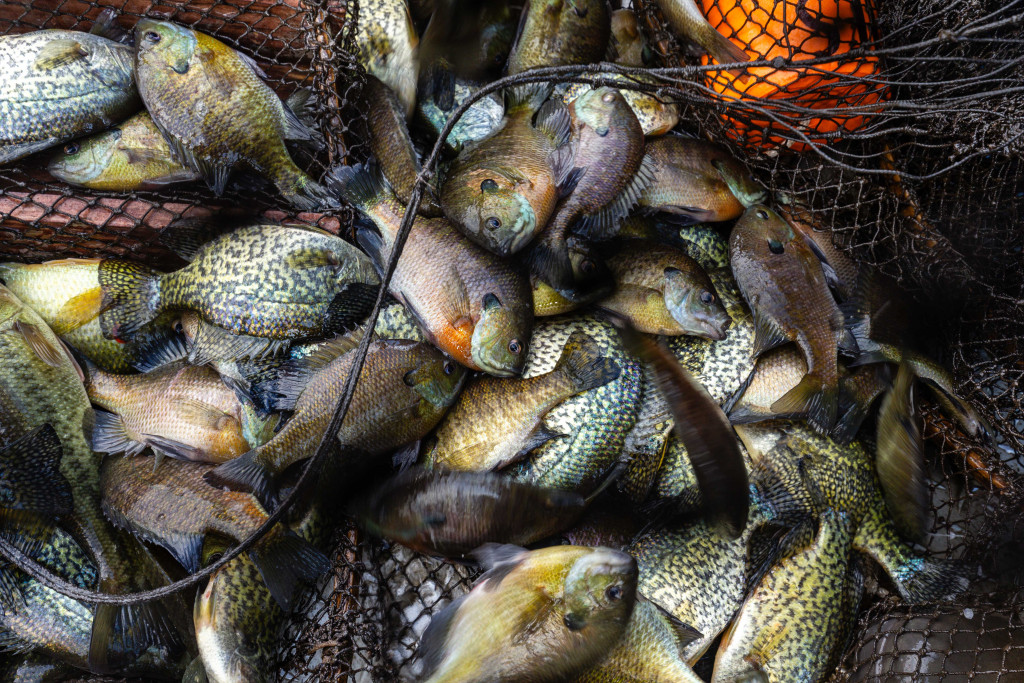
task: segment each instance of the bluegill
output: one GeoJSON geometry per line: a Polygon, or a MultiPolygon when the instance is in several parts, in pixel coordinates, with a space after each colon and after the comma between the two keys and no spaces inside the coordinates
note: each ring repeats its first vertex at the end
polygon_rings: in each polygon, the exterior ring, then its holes
{"type": "Polygon", "coordinates": [[[0,82],[0,165],[59,144],[73,138],[106,129],[134,113],[141,105],[135,82],[132,48],[91,33],[51,29],[17,35],[0,36],[0,60],[5,66],[0,82]]]}
{"type": "Polygon", "coordinates": [[[612,271],[604,261],[597,246],[573,234],[565,240],[574,280],[589,283],[586,290],[577,292],[558,291],[536,274],[532,274],[530,278],[533,294],[534,312],[535,316],[552,316],[570,312],[599,301],[613,292],[614,286],[612,271]]]}
{"type": "Polygon", "coordinates": [[[486,546],[478,552],[489,569],[468,594],[455,601],[433,618],[421,641],[420,653],[426,663],[424,680],[430,683],[482,683],[495,680],[538,683],[569,680],[600,660],[624,633],[635,603],[636,563],[627,554],[606,548],[559,546],[529,552],[514,546],[486,546]]]}
{"type": "MultiPolygon", "coordinates": [[[[654,137],[665,135],[678,124],[680,116],[680,104],[670,100],[629,87],[637,82],[655,85],[656,81],[650,77],[627,75],[610,72],[588,72],[583,75],[595,78],[599,77],[616,85],[618,91],[629,106],[638,121],[645,136],[654,137]]],[[[569,104],[580,96],[593,90],[592,86],[586,83],[569,83],[558,87],[556,91],[565,103],[569,104]]]]}
{"type": "Polygon", "coordinates": [[[610,15],[607,0],[532,0],[524,7],[520,27],[507,64],[506,71],[508,75],[514,75],[532,68],[544,66],[559,66],[571,64],[585,64],[600,61],[606,54],[611,32],[610,15]]]}
{"type": "Polygon", "coordinates": [[[285,140],[312,140],[315,134],[278,97],[263,81],[263,74],[254,61],[208,35],[173,23],[142,18],[135,27],[136,66],[140,94],[153,121],[170,145],[176,160],[202,177],[216,194],[222,194],[233,168],[242,164],[273,182],[283,197],[300,210],[308,211],[326,206],[329,202],[327,191],[295,165],[285,146],[285,140]]]}
{"type": "Polygon", "coordinates": [[[724,64],[747,62],[750,58],[745,51],[714,29],[702,13],[696,0],[657,0],[657,4],[661,9],[666,20],[676,33],[699,46],[719,63],[724,64]]]}

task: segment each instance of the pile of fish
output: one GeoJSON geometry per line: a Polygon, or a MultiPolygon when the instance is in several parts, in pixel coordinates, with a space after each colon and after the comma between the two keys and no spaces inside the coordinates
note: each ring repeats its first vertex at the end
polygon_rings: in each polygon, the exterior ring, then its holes
{"type": "MultiPolygon", "coordinates": [[[[494,79],[549,65],[643,64],[648,52],[632,9],[611,11],[604,0],[528,3],[436,1],[433,12],[400,0],[361,1],[357,37],[366,77],[362,104],[372,158],[333,170],[321,185],[295,167],[285,141],[318,144],[304,117],[308,93],[281,102],[254,61],[202,32],[145,18],[126,41],[60,29],[0,38],[0,163],[71,141],[49,164],[56,178],[93,189],[124,192],[203,179],[219,194],[236,166],[266,178],[297,208],[355,207],[357,246],[311,225],[174,223],[160,238],[182,258],[168,273],[115,258],[0,264],[0,652],[26,653],[12,664],[12,676],[95,673],[195,681],[271,681],[280,630],[301,589],[330,569],[325,543],[346,514],[367,531],[424,553],[486,568],[473,589],[433,617],[418,650],[426,681],[700,681],[691,667],[715,645],[713,681],[818,681],[829,675],[850,636],[868,572],[878,568],[907,602],[947,600],[968,585],[961,567],[924,558],[910,548],[929,528],[915,389],[925,385],[971,435],[987,427],[953,391],[948,373],[914,350],[895,286],[849,260],[790,197],[769,195],[724,147],[677,133],[678,107],[634,90],[522,80],[473,102],[447,135],[437,181],[429,180],[375,326],[367,323],[422,169],[419,150],[434,145],[450,115],[494,79]],[[205,567],[268,521],[322,442],[336,445],[309,495],[245,553],[200,585],[190,618],[185,591],[153,602],[92,604],[63,595],[34,570],[111,595],[155,588],[205,567]],[[341,429],[326,434],[364,342],[369,346],[341,429]]],[[[740,61],[689,0],[661,3],[694,42],[725,62],[740,61]]]]}

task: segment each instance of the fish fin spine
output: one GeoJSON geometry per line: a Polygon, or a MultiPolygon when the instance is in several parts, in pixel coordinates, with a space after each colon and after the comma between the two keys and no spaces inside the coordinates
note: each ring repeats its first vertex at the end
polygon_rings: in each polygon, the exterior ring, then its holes
{"type": "Polygon", "coordinates": [[[575,392],[579,393],[608,384],[619,376],[620,368],[615,361],[600,354],[600,349],[592,338],[581,331],[576,331],[569,338],[556,365],[556,370],[563,372],[572,383],[575,392]]]}
{"type": "Polygon", "coordinates": [[[807,373],[799,384],[774,402],[770,408],[775,414],[806,415],[810,424],[823,433],[828,433],[835,424],[837,411],[837,387],[826,383],[817,373],[807,373]]]}
{"type": "Polygon", "coordinates": [[[98,279],[103,291],[103,312],[100,317],[101,329],[105,338],[126,340],[131,338],[142,326],[152,321],[160,311],[161,298],[160,293],[160,274],[144,266],[130,262],[109,259],[102,261],[98,268],[98,279]]]}
{"type": "Polygon", "coordinates": [[[206,482],[215,487],[222,487],[235,491],[251,492],[260,502],[266,511],[271,511],[277,507],[277,492],[272,473],[264,466],[256,460],[256,455],[259,451],[255,449],[222,464],[216,468],[205,473],[203,477],[206,482]]]}
{"type": "Polygon", "coordinates": [[[260,573],[268,589],[280,607],[288,614],[292,611],[300,583],[313,583],[331,568],[331,561],[307,541],[282,526],[272,531],[250,552],[250,556],[260,573]]]}

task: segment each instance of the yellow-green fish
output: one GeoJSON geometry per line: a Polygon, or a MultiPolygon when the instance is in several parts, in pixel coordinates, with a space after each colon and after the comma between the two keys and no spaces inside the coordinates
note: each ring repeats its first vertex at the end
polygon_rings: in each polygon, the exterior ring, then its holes
{"type": "Polygon", "coordinates": [[[750,58],[745,51],[713,28],[701,11],[696,0],[657,0],[657,4],[661,9],[666,20],[676,33],[699,46],[721,64],[727,64],[750,61],[750,58]]]}
{"type": "MultiPolygon", "coordinates": [[[[243,227],[201,244],[179,245],[178,252],[191,263],[176,272],[160,274],[137,264],[107,260],[99,266],[99,282],[103,289],[103,310],[100,319],[105,337],[128,340],[145,324],[166,311],[191,310],[202,318],[188,358],[196,366],[214,360],[231,360],[271,355],[287,349],[292,340],[322,339],[360,322],[374,302],[379,281],[368,258],[354,246],[331,233],[312,227],[268,224],[243,227]]],[[[185,227],[179,236],[183,241],[191,236],[185,227]]]]}
{"type": "Polygon", "coordinates": [[[636,562],[624,553],[606,548],[558,546],[531,551],[516,547],[488,545],[478,552],[489,569],[469,593],[453,602],[433,618],[422,638],[419,652],[425,663],[425,683],[482,683],[496,681],[541,683],[570,680],[603,658],[624,633],[634,606],[636,590],[636,562]]]}
{"type": "Polygon", "coordinates": [[[406,2],[402,0],[368,0],[359,5],[356,39],[359,63],[372,75],[391,88],[402,105],[406,118],[411,116],[416,99],[416,85],[419,63],[417,47],[419,42],[406,2]]]}
{"type": "Polygon", "coordinates": [[[0,81],[0,165],[59,144],[73,138],[106,129],[134,113],[141,105],[136,89],[132,48],[96,34],[56,29],[50,29],[15,35],[0,36],[0,61],[4,66],[0,81]]]}
{"type": "MultiPolygon", "coordinates": [[[[44,424],[18,438],[0,444],[0,517],[7,512],[23,512],[50,518],[71,514],[73,508],[73,500],[69,484],[59,470],[63,450],[56,432],[50,424],[44,424]]],[[[8,407],[4,405],[0,410],[0,418],[4,418],[8,407]]]]}
{"type": "Polygon", "coordinates": [[[141,112],[104,133],[68,143],[50,161],[46,169],[52,176],[67,183],[91,189],[126,192],[142,189],[158,189],[170,184],[194,181],[201,177],[198,173],[178,162],[174,157],[170,147],[148,113],[141,112]]]}
{"type": "Polygon", "coordinates": [[[135,27],[136,64],[139,92],[153,121],[169,143],[177,161],[199,174],[216,194],[221,194],[233,169],[241,164],[272,181],[282,196],[298,209],[308,212],[331,204],[327,191],[295,165],[285,146],[285,140],[311,141],[315,135],[278,97],[264,82],[262,72],[253,60],[210,36],[173,23],[142,18],[135,27]]]}
{"type": "Polygon", "coordinates": [[[689,335],[715,340],[722,340],[731,321],[720,301],[710,280],[697,263],[680,250],[665,245],[637,240],[630,240],[609,249],[612,254],[606,261],[615,278],[615,288],[611,296],[601,300],[600,306],[627,317],[638,330],[646,333],[672,336],[689,335]]]}
{"type": "Polygon", "coordinates": [[[607,0],[530,0],[524,8],[519,31],[512,49],[506,69],[507,75],[514,75],[535,67],[590,63],[599,61],[605,57],[611,32],[611,24],[607,0]]]}
{"type": "Polygon", "coordinates": [[[585,292],[558,292],[536,275],[530,277],[533,293],[534,316],[553,316],[569,312],[600,300],[612,292],[614,287],[614,279],[611,271],[592,244],[576,236],[571,236],[565,241],[572,269],[574,281],[591,283],[585,292]]]}
{"type": "MultiPolygon", "coordinates": [[[[429,344],[400,340],[378,340],[371,343],[348,413],[337,436],[339,443],[349,452],[352,460],[394,451],[424,437],[438,422],[455,399],[467,372],[429,344]]],[[[267,443],[211,471],[205,477],[211,484],[254,493],[269,510],[276,506],[277,479],[290,465],[312,456],[336,408],[353,362],[353,354],[328,346],[284,368],[269,391],[277,395],[272,407],[276,410],[291,410],[293,415],[279,432],[267,443]]]]}
{"type": "Polygon", "coordinates": [[[582,331],[576,331],[568,339],[554,368],[547,373],[527,378],[497,378],[483,377],[471,382],[437,430],[433,449],[426,455],[426,464],[435,468],[482,471],[504,468],[556,436],[566,436],[553,433],[544,426],[544,418],[548,412],[566,399],[609,383],[619,376],[619,368],[614,360],[602,356],[599,345],[582,331]]]}

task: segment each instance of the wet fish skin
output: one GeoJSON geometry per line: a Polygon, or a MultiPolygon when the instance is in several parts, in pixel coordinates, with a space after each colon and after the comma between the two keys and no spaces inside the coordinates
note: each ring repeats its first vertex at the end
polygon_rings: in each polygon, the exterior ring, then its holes
{"type": "MultiPolygon", "coordinates": [[[[500,126],[505,116],[505,107],[500,97],[493,93],[476,101],[456,123],[445,142],[447,151],[454,154],[461,152],[465,146],[486,138],[500,126]]],[[[453,99],[450,103],[433,92],[421,92],[417,98],[416,111],[414,122],[424,129],[431,139],[436,139],[440,134],[451,114],[471,97],[481,86],[471,81],[459,78],[455,78],[451,85],[453,99]]]]}
{"type": "Polygon", "coordinates": [[[0,82],[0,165],[59,144],[67,140],[107,128],[137,111],[141,105],[136,88],[131,48],[98,35],[76,31],[50,29],[0,37],[0,60],[5,66],[0,82]]]}
{"type": "Polygon", "coordinates": [[[419,552],[460,558],[486,543],[505,543],[527,545],[562,531],[583,513],[585,502],[581,495],[515,482],[499,474],[440,470],[432,471],[416,468],[395,476],[380,486],[355,508],[364,527],[371,532],[407,546],[419,552]]]}
{"type": "Polygon", "coordinates": [[[612,11],[610,16],[611,36],[611,44],[609,51],[615,62],[626,66],[641,67],[645,66],[645,52],[648,50],[644,34],[639,25],[636,13],[632,8],[624,8],[612,11]]]}
{"type": "Polygon", "coordinates": [[[173,23],[142,18],[135,27],[136,67],[140,94],[152,119],[169,143],[177,160],[203,177],[216,195],[222,193],[232,170],[241,163],[273,182],[282,196],[298,209],[308,211],[329,206],[330,198],[326,190],[295,165],[285,146],[284,140],[311,140],[315,135],[277,96],[263,81],[259,69],[252,60],[210,36],[173,23]]]}
{"type": "Polygon", "coordinates": [[[425,682],[480,683],[491,680],[537,682],[567,680],[599,660],[624,633],[635,601],[636,564],[627,554],[609,549],[560,546],[529,551],[513,546],[486,546],[479,552],[491,557],[489,573],[484,574],[471,592],[434,617],[422,638],[420,651],[426,662],[425,682]],[[523,629],[529,629],[531,638],[523,638],[523,629]]]}
{"type": "Polygon", "coordinates": [[[718,341],[722,340],[731,321],[707,276],[696,262],[680,250],[660,244],[636,240],[631,240],[609,248],[612,255],[606,260],[616,279],[615,293],[601,301],[600,305],[627,317],[639,331],[646,333],[671,336],[690,335],[718,341]]]}
{"type": "MultiPolygon", "coordinates": [[[[665,135],[678,124],[680,113],[678,104],[671,101],[661,99],[651,94],[627,87],[628,83],[634,83],[638,81],[656,85],[656,81],[643,75],[626,75],[609,72],[588,72],[582,75],[594,78],[598,77],[615,82],[623,82],[623,87],[618,90],[633,112],[638,121],[645,136],[654,137],[665,135]]],[[[592,90],[592,86],[586,83],[568,83],[556,87],[556,93],[567,105],[583,94],[592,90]]]]}
{"type": "Polygon", "coordinates": [[[175,160],[170,147],[148,113],[140,112],[107,132],[69,143],[50,159],[47,169],[52,176],[67,183],[96,190],[126,192],[143,189],[158,189],[170,184],[200,180],[200,175],[175,160]]]}
{"type": "Polygon", "coordinates": [[[913,391],[914,373],[908,364],[901,364],[889,392],[883,397],[879,411],[877,430],[876,468],[887,508],[897,529],[903,537],[919,543],[924,539],[927,530],[929,497],[927,475],[924,469],[924,449],[919,418],[915,411],[915,397],[913,391]]]}
{"type": "Polygon", "coordinates": [[[568,398],[604,385],[618,378],[620,368],[614,361],[603,356],[596,342],[581,331],[575,331],[567,340],[558,362],[550,372],[529,378],[480,378],[470,383],[436,432],[434,448],[427,454],[426,463],[433,468],[481,471],[504,468],[555,436],[544,427],[543,418],[550,410],[568,398]]]}
{"type": "MultiPolygon", "coordinates": [[[[532,325],[532,305],[527,278],[509,263],[471,243],[445,219],[417,217],[391,282],[391,291],[418,321],[427,338],[465,367],[504,377],[518,375],[522,370],[528,350],[532,325]]],[[[404,208],[382,180],[377,169],[371,166],[340,167],[332,173],[331,185],[372,221],[374,226],[359,226],[358,239],[380,269],[387,263],[404,214],[404,208]]]]}
{"type": "Polygon", "coordinates": [[[747,209],[731,232],[729,253],[734,277],[754,315],[757,332],[752,353],[756,356],[787,341],[797,342],[805,357],[809,370],[800,384],[772,405],[772,409],[781,413],[806,411],[810,422],[826,433],[831,430],[836,420],[838,381],[838,346],[847,339],[843,317],[829,291],[820,261],[803,237],[778,215],[763,205],[754,205],[747,209]]]}
{"type": "Polygon", "coordinates": [[[535,67],[590,63],[601,61],[606,54],[611,33],[611,21],[607,0],[533,0],[526,4],[521,24],[506,67],[506,75],[514,75],[535,67]]]}
{"type": "Polygon", "coordinates": [[[389,87],[401,102],[406,118],[411,116],[416,99],[416,76],[419,71],[417,49],[419,42],[406,2],[402,0],[370,0],[360,6],[356,39],[359,61],[367,71],[389,87]]]}
{"type": "Polygon", "coordinates": [[[613,291],[614,283],[612,272],[593,244],[576,236],[570,236],[566,242],[574,280],[593,283],[587,291],[577,293],[556,291],[551,285],[535,276],[530,276],[533,293],[534,316],[552,316],[570,312],[599,301],[613,291]]]}
{"type": "Polygon", "coordinates": [[[702,13],[695,0],[657,0],[657,4],[661,9],[664,16],[675,32],[701,47],[719,63],[747,62],[751,59],[743,50],[713,28],[702,13]]]}

